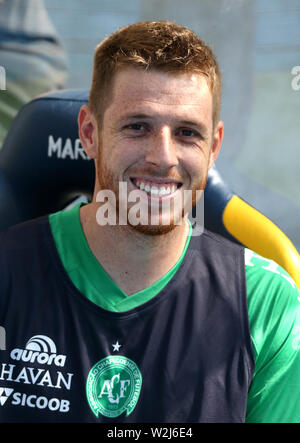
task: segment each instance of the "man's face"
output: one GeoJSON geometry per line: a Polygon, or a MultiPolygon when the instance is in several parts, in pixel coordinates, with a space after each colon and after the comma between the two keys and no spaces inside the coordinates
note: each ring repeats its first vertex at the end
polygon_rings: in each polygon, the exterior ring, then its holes
{"type": "MultiPolygon", "coordinates": [[[[126,68],[116,74],[113,84],[112,100],[104,112],[99,139],[97,165],[97,174],[100,190],[112,190],[117,197],[117,211],[120,205],[119,192],[119,182],[127,185],[127,196],[132,195],[138,196],[139,207],[149,217],[146,225],[140,224],[132,227],[146,234],[156,235],[168,232],[178,225],[184,209],[180,203],[185,201],[186,190],[193,191],[193,200],[196,190],[203,190],[206,184],[208,170],[212,165],[218,153],[222,137],[222,126],[214,130],[212,120],[212,96],[204,76],[191,73],[178,74],[166,73],[154,70],[146,72],[136,68],[126,68]],[[151,219],[150,214],[158,215],[151,219]]],[[[129,211],[135,203],[127,203],[129,211]]]]}

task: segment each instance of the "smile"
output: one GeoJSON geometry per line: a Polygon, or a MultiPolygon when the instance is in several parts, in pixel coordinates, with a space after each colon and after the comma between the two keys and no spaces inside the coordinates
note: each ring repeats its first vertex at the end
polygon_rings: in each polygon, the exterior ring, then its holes
{"type": "Polygon", "coordinates": [[[145,192],[152,197],[162,197],[171,195],[177,191],[182,185],[182,183],[168,182],[163,182],[163,180],[159,182],[155,181],[148,180],[136,178],[130,178],[135,187],[145,192]]]}

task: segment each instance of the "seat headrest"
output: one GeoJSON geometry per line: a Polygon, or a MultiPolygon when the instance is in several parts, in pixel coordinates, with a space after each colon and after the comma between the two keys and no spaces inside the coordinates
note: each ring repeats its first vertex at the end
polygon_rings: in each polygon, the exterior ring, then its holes
{"type": "Polygon", "coordinates": [[[94,184],[94,162],[87,157],[80,143],[78,135],[77,117],[80,107],[88,102],[88,91],[74,90],[66,90],[60,92],[48,94],[41,96],[25,105],[19,112],[12,124],[3,145],[0,155],[0,176],[7,180],[20,215],[18,222],[62,209],[77,196],[83,194],[88,197],[92,195],[94,184]]]}

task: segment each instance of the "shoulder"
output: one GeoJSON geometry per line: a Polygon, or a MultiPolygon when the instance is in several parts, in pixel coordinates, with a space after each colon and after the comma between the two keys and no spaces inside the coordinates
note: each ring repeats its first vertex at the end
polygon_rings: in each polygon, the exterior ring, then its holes
{"type": "Polygon", "coordinates": [[[234,242],[218,234],[205,229],[198,236],[197,233],[192,235],[192,240],[191,242],[192,248],[198,251],[204,251],[213,255],[219,254],[231,254],[235,253],[239,254],[243,254],[244,246],[234,242]]]}
{"type": "Polygon", "coordinates": [[[227,281],[239,280],[240,284],[244,285],[245,276],[244,253],[244,247],[231,241],[220,235],[210,231],[204,230],[200,236],[192,237],[191,242],[194,257],[197,261],[197,266],[204,266],[217,279],[221,278],[224,282],[227,281]]]}
{"type": "Polygon", "coordinates": [[[258,345],[258,340],[261,322],[264,322],[264,329],[266,332],[274,327],[275,322],[286,321],[288,317],[293,322],[292,317],[299,315],[300,307],[300,295],[296,284],[290,275],[279,265],[275,261],[266,258],[245,247],[245,267],[247,291],[247,297],[250,323],[254,342],[258,345]]]}
{"type": "Polygon", "coordinates": [[[258,310],[263,311],[267,309],[272,309],[273,313],[287,309],[290,305],[294,305],[297,311],[300,306],[300,295],[296,284],[288,272],[274,261],[264,257],[249,249],[245,248],[245,267],[247,287],[247,295],[249,308],[250,320],[253,315],[259,315],[258,310]]]}
{"type": "Polygon", "coordinates": [[[299,291],[294,281],[286,271],[274,261],[261,256],[249,249],[245,249],[245,264],[248,308],[251,336],[255,357],[255,369],[248,400],[248,421],[255,422],[289,422],[300,421],[300,405],[299,401],[300,389],[299,377],[300,363],[300,298],[299,291]]]}
{"type": "Polygon", "coordinates": [[[201,284],[207,284],[212,290],[214,294],[229,300],[237,306],[243,309],[243,319],[245,316],[248,325],[248,315],[246,307],[246,289],[245,274],[244,251],[244,247],[233,242],[217,234],[205,230],[199,237],[192,237],[191,242],[192,248],[191,275],[196,275],[201,279],[201,284]]]}
{"type": "Polygon", "coordinates": [[[50,248],[51,242],[51,237],[48,217],[44,217],[16,225],[0,233],[0,270],[1,274],[0,285],[0,314],[2,311],[2,304],[11,299],[15,293],[19,293],[20,289],[25,291],[25,286],[35,279],[36,275],[43,269],[47,270],[47,266],[52,257],[50,248]]]}
{"type": "Polygon", "coordinates": [[[34,219],[12,226],[5,230],[0,233],[0,250],[7,249],[19,249],[27,246],[32,244],[32,238],[35,237],[35,238],[40,237],[46,234],[49,226],[48,216],[45,216],[34,219]]]}

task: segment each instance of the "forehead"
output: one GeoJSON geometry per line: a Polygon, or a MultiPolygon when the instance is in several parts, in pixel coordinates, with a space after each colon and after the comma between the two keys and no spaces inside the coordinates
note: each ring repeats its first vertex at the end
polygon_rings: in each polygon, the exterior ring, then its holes
{"type": "Polygon", "coordinates": [[[206,79],[204,75],[196,73],[175,73],[163,72],[156,70],[144,71],[140,69],[131,67],[120,70],[116,74],[113,82],[111,100],[109,105],[106,111],[121,113],[131,112],[134,110],[139,112],[146,109],[159,110],[168,112],[178,112],[183,113],[200,112],[210,118],[212,114],[212,95],[206,79]]]}

